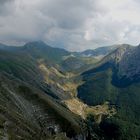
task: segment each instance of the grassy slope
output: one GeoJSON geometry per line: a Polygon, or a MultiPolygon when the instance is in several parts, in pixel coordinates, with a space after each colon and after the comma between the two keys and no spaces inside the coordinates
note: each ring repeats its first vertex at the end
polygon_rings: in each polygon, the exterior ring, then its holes
{"type": "MultiPolygon", "coordinates": [[[[45,134],[41,131],[46,131],[46,128],[44,128],[44,124],[47,126],[48,121],[53,122],[52,125],[59,124],[63,132],[67,132],[68,135],[73,135],[82,131],[81,129],[80,118],[72,113],[62,104],[57,99],[47,96],[53,94],[49,87],[44,87],[43,79],[41,71],[39,70],[37,60],[28,55],[26,55],[23,53],[18,54],[14,52],[4,51],[0,51],[0,71],[1,79],[0,77],[1,84],[0,88],[1,103],[0,101],[1,113],[0,111],[1,119],[0,117],[1,123],[1,127],[0,131],[1,131],[0,135],[3,137],[13,137],[10,139],[17,139],[14,137],[22,137],[28,139],[33,139],[37,136],[41,138],[45,135],[49,135],[49,133],[45,134]],[[43,120],[38,120],[40,112],[41,113],[43,120]],[[8,124],[8,128],[5,127],[5,123],[11,123],[11,125],[8,124]],[[26,130],[25,134],[21,135],[22,131],[26,129],[26,130]],[[42,86],[44,91],[45,89],[45,93],[40,90],[42,86]],[[53,121],[48,120],[48,115],[52,120],[53,121]],[[18,131],[16,136],[15,131],[18,131]],[[34,131],[34,133],[30,132],[27,131],[34,131]],[[28,124],[25,127],[24,124],[28,124]],[[40,132],[41,134],[36,133],[40,132]],[[13,129],[17,128],[17,130],[13,129]],[[28,127],[30,130],[27,129],[28,127]],[[39,113],[38,111],[39,108],[39,113]]],[[[55,138],[55,136],[52,137],[55,138]]]]}
{"type": "Polygon", "coordinates": [[[50,63],[60,63],[62,61],[63,57],[68,55],[71,54],[67,51],[63,49],[58,48],[54,48],[47,45],[43,42],[30,42],[32,43],[27,43],[25,46],[20,49],[20,51],[25,52],[29,54],[33,57],[37,59],[41,59],[39,58],[46,60],[47,60],[48,64],[50,60],[50,63]]]}
{"type": "MultiPolygon", "coordinates": [[[[137,136],[138,138],[139,126],[139,99],[139,85],[135,84],[127,88],[118,88],[112,85],[111,82],[112,77],[112,73],[111,69],[98,72],[94,74],[90,74],[84,78],[85,82],[83,85],[78,88],[79,92],[78,96],[82,99],[88,104],[92,105],[96,105],[104,103],[105,101],[109,101],[111,104],[115,104],[117,108],[117,114],[114,120],[123,128],[122,130],[124,137],[129,139],[133,139],[137,136]],[[132,106],[132,99],[134,104],[132,106]],[[126,119],[126,115],[128,116],[126,119]],[[132,133],[132,129],[134,132],[132,133]],[[130,134],[127,133],[131,132],[130,134]]],[[[49,65],[48,70],[52,70],[51,75],[46,75],[47,79],[49,76],[49,80],[53,80],[53,83],[56,79],[59,81],[56,77],[59,75],[60,77],[65,75],[60,75],[60,71],[59,73],[54,70],[54,64],[59,64],[64,56],[68,54],[61,51],[60,55],[56,55],[52,52],[55,52],[53,48],[50,52],[50,50],[44,50],[44,46],[42,46],[41,50],[38,50],[36,46],[30,46],[25,46],[25,48],[21,51],[19,56],[16,52],[10,52],[4,51],[0,53],[0,71],[3,72],[3,71],[8,73],[19,79],[32,85],[33,86],[40,86],[44,89],[51,87],[44,87],[44,83],[42,83],[42,79],[40,71],[38,68],[38,62],[37,64],[38,59],[43,59],[43,63],[44,62],[49,65]],[[47,51],[51,54],[46,55],[45,51],[47,51]]],[[[49,108],[59,115],[52,115],[55,116],[61,116],[59,117],[62,123],[63,117],[68,120],[64,126],[68,127],[70,122],[73,128],[79,129],[79,120],[62,105],[60,105],[60,101],[58,104],[58,100],[51,98],[46,95],[46,97],[43,92],[42,94],[37,94],[37,99],[39,95],[39,101],[34,101],[42,107],[42,102],[40,105],[40,101],[45,102],[43,106],[44,111],[44,105],[49,104],[49,108]]],[[[67,78],[63,77],[64,81],[60,81],[60,83],[66,83],[67,78]]],[[[51,91],[47,90],[46,94],[53,94],[51,91]]],[[[65,84],[65,90],[69,89],[65,84]]],[[[32,101],[32,95],[31,99],[26,102],[32,101]]],[[[64,131],[68,128],[64,127],[64,131]]],[[[21,91],[17,93],[23,93],[21,91]]],[[[6,109],[10,111],[10,108],[6,109]]],[[[22,98],[23,100],[26,97],[22,98]]],[[[69,88],[71,89],[73,90],[73,88],[69,88]]],[[[27,121],[27,119],[24,120],[27,121]]]]}
{"type": "Polygon", "coordinates": [[[95,57],[86,57],[74,56],[76,57],[72,56],[68,56],[68,57],[65,58],[65,56],[62,62],[61,60],[60,66],[64,69],[63,70],[67,72],[72,72],[76,74],[79,73],[81,73],[93,67],[99,60],[94,58],[95,57]]]}
{"type": "MultiPolygon", "coordinates": [[[[120,88],[113,86],[111,82],[112,78],[112,71],[111,69],[107,69],[93,74],[89,74],[84,77],[85,83],[81,86],[78,89],[78,97],[88,104],[91,105],[95,105],[105,103],[103,102],[108,101],[111,103],[109,104],[115,105],[117,109],[117,113],[115,117],[114,118],[115,122],[120,125],[121,131],[122,133],[120,137],[126,139],[138,139],[140,136],[139,134],[140,130],[140,91],[139,87],[140,85],[138,82],[136,85],[136,83],[124,88],[120,88]]],[[[118,138],[119,140],[119,135],[118,138]]]]}
{"type": "Polygon", "coordinates": [[[25,139],[36,139],[34,138],[40,139],[44,139],[49,137],[51,138],[52,136],[48,130],[48,127],[57,125],[60,129],[60,132],[65,132],[68,134],[67,135],[71,136],[77,133],[81,132],[80,127],[79,121],[80,121],[79,117],[78,117],[70,112],[62,105],[57,102],[57,101],[45,94],[41,91],[31,86],[32,85],[25,84],[19,80],[16,80],[15,78],[8,75],[4,76],[6,74],[1,74],[0,77],[0,110],[0,137],[8,137],[11,139],[19,139],[16,137],[21,137],[25,139]]]}

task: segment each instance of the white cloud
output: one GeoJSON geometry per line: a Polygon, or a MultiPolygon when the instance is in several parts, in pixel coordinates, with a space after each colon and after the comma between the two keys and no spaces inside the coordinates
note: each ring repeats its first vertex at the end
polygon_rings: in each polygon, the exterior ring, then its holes
{"type": "Polygon", "coordinates": [[[58,47],[62,47],[71,50],[80,50],[118,43],[129,43],[135,45],[139,43],[140,37],[140,15],[139,17],[140,9],[140,0],[77,0],[73,1],[69,0],[0,0],[0,41],[7,43],[13,43],[20,44],[29,41],[38,40],[42,40],[54,46],[58,47]]]}

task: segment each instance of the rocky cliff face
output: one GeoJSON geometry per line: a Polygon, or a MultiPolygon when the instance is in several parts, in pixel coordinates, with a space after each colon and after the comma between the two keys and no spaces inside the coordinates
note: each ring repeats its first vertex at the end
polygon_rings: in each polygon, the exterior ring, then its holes
{"type": "Polygon", "coordinates": [[[129,45],[125,45],[121,46],[113,51],[102,59],[102,61],[101,59],[102,63],[111,62],[116,64],[116,63],[120,62],[122,58],[125,53],[125,52],[131,48],[129,45]]]}
{"type": "Polygon", "coordinates": [[[112,52],[108,55],[103,58],[98,64],[95,69],[89,71],[93,72],[97,71],[101,71],[110,67],[113,71],[113,83],[117,85],[122,86],[130,84],[133,82],[138,82],[140,79],[140,45],[135,47],[131,47],[128,45],[124,45],[112,52]],[[125,83],[127,84],[124,84],[125,83]]]}
{"type": "Polygon", "coordinates": [[[123,56],[120,62],[119,63],[119,75],[121,76],[125,76],[125,77],[130,79],[132,80],[136,80],[140,78],[140,45],[136,47],[131,49],[126,50],[126,52],[123,56]]]}

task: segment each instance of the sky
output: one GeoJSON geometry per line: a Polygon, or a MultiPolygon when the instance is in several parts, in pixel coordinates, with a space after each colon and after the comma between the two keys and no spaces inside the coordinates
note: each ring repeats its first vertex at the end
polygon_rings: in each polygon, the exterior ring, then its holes
{"type": "Polygon", "coordinates": [[[121,44],[125,43],[134,45],[138,45],[140,42],[140,0],[0,0],[0,42],[13,45],[20,45],[29,42],[34,41],[41,40],[52,46],[57,47],[64,48],[71,51],[80,51],[88,49],[93,49],[98,47],[110,45],[115,44],[121,44]]]}

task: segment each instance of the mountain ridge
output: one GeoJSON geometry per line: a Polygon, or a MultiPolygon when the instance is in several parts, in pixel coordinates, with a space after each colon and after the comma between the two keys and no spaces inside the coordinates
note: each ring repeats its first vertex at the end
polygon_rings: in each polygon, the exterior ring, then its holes
{"type": "MultiPolygon", "coordinates": [[[[139,135],[140,125],[138,124],[139,120],[140,112],[139,108],[140,106],[140,90],[139,88],[140,84],[139,79],[140,81],[139,72],[140,74],[139,63],[140,57],[139,53],[140,49],[140,46],[139,46],[132,48],[128,47],[124,48],[119,48],[112,52],[106,56],[95,66],[92,69],[85,72],[81,75],[83,79],[84,83],[78,87],[78,97],[87,104],[89,105],[93,105],[102,104],[106,101],[107,101],[116,108],[117,112],[115,116],[113,116],[111,120],[107,119],[104,120],[105,126],[103,126],[104,131],[106,131],[107,127],[111,122],[113,125],[117,125],[116,127],[120,129],[116,132],[114,133],[119,133],[115,139],[137,139],[140,137],[139,135]],[[126,128],[129,131],[125,131],[126,128]]],[[[99,129],[102,129],[102,125],[101,128],[99,129]]]]}
{"type": "Polygon", "coordinates": [[[140,46],[132,47],[129,45],[123,45],[107,54],[101,59],[97,59],[93,57],[77,56],[63,49],[53,48],[41,42],[31,42],[22,47],[18,48],[8,49],[0,48],[0,91],[1,100],[0,107],[2,114],[0,112],[0,125],[2,129],[0,129],[0,139],[8,136],[13,138],[17,137],[21,137],[34,139],[35,135],[32,131],[37,132],[38,130],[41,134],[40,138],[44,139],[49,136],[52,139],[71,139],[71,138],[80,140],[91,139],[97,139],[95,140],[105,139],[109,140],[113,139],[117,140],[126,138],[130,140],[135,138],[139,138],[139,105],[139,81],[136,82],[135,76],[139,79],[139,54],[140,46]],[[15,132],[13,128],[14,124],[19,120],[23,120],[29,128],[29,132],[23,130],[26,128],[22,122],[16,126],[18,131],[17,135],[13,135],[15,132]],[[105,131],[112,127],[116,129],[112,131],[114,135],[109,134],[105,131]],[[127,83],[128,78],[124,77],[127,73],[130,78],[130,82],[127,83]],[[47,117],[52,118],[52,123],[47,121],[47,117]],[[10,111],[10,104],[15,110],[10,111]],[[32,124],[32,116],[35,124],[32,124]],[[128,115],[128,119],[124,117],[128,115]],[[128,132],[124,132],[126,128],[128,132]],[[22,130],[25,133],[21,134],[22,130]],[[130,99],[134,100],[132,103],[130,99]],[[13,120],[10,119],[9,114],[13,120]],[[131,132],[133,128],[134,133],[131,132]],[[56,131],[57,128],[60,132],[56,131]],[[114,134],[117,133],[118,137],[114,134]],[[3,119],[5,116],[7,119],[3,119]],[[35,128],[31,125],[35,125],[35,128]],[[63,124],[63,119],[65,123],[63,124]],[[5,125],[6,122],[7,128],[5,125]]]}

